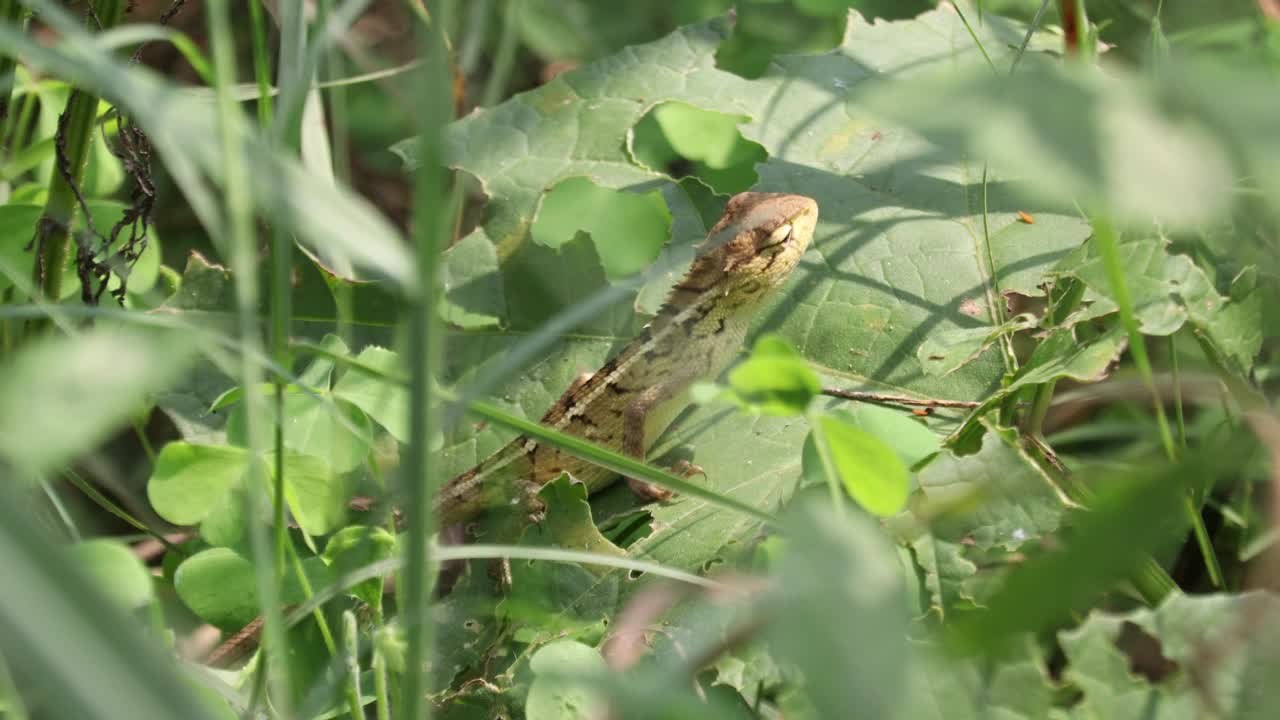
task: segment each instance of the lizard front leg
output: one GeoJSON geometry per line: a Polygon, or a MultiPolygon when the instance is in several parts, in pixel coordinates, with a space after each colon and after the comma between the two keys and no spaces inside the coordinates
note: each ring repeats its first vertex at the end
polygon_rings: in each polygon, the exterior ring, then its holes
{"type": "MultiPolygon", "coordinates": [[[[645,460],[646,448],[646,421],[650,414],[661,404],[673,398],[683,389],[684,385],[669,382],[652,386],[641,392],[624,407],[622,418],[622,449],[624,453],[641,461],[645,460]]],[[[671,491],[635,478],[626,477],[628,485],[635,494],[648,501],[667,501],[674,495],[671,491]]],[[[688,466],[695,469],[692,475],[702,471],[695,466],[688,466]]]]}

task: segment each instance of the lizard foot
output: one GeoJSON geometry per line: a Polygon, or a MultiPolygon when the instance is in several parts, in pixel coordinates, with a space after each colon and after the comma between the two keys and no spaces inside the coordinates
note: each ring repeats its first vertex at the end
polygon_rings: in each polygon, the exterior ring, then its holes
{"type": "MultiPolygon", "coordinates": [[[[671,499],[674,495],[672,491],[635,478],[627,478],[627,482],[632,492],[642,499],[651,502],[664,502],[671,499]]],[[[670,468],[671,472],[685,479],[700,475],[706,478],[706,473],[703,468],[686,460],[681,459],[670,468]]]]}

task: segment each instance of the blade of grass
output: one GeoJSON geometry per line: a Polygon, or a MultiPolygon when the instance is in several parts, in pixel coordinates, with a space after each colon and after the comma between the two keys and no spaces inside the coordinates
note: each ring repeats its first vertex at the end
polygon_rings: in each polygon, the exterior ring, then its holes
{"type": "MultiPolygon", "coordinates": [[[[253,226],[253,200],[249,193],[241,140],[243,117],[231,92],[237,80],[234,45],[226,0],[211,0],[206,5],[216,84],[217,126],[220,134],[225,192],[227,235],[222,238],[223,251],[231,257],[235,283],[240,342],[246,350],[240,356],[239,373],[244,394],[246,439],[249,453],[248,487],[258,487],[265,483],[262,460],[263,440],[260,424],[264,416],[260,386],[261,371],[248,352],[262,353],[257,318],[256,244],[253,226]]],[[[285,567],[266,536],[258,492],[246,492],[244,496],[258,595],[263,605],[267,670],[272,687],[273,706],[285,717],[290,717],[291,691],[288,644],[280,610],[281,584],[285,567]]]]}
{"type": "Polygon", "coordinates": [[[267,32],[261,0],[248,0],[250,15],[250,31],[252,42],[254,71],[258,94],[257,112],[260,126],[264,128],[270,127],[272,123],[273,108],[270,59],[267,47],[267,32]]]}
{"type": "MultiPolygon", "coordinates": [[[[660,577],[696,586],[719,590],[727,587],[720,582],[659,564],[616,555],[552,548],[487,544],[469,544],[453,546],[434,546],[431,554],[437,561],[482,560],[501,558],[602,566],[660,577]]],[[[290,610],[286,618],[287,625],[292,626],[303,621],[317,608],[364,581],[384,577],[405,567],[403,558],[390,558],[372,563],[343,574],[328,585],[317,589],[311,597],[290,610]]]]}
{"type": "Polygon", "coordinates": [[[101,591],[78,572],[77,566],[24,512],[25,503],[12,496],[7,483],[0,491],[0,567],[4,568],[4,582],[0,582],[0,646],[8,659],[21,658],[22,679],[40,696],[48,717],[87,718],[211,718],[207,705],[192,694],[189,680],[176,671],[172,657],[104,596],[101,591]]]}
{"type": "Polygon", "coordinates": [[[430,706],[424,703],[433,652],[430,593],[433,576],[428,541],[436,527],[432,509],[439,473],[430,451],[430,440],[437,432],[438,416],[433,399],[431,373],[438,367],[442,352],[435,292],[440,253],[447,239],[446,213],[449,177],[442,158],[442,131],[453,113],[445,31],[453,7],[438,0],[427,3],[430,22],[417,26],[419,52],[424,61],[420,74],[419,136],[423,154],[415,177],[414,212],[417,293],[408,304],[409,341],[407,357],[410,370],[410,436],[401,476],[408,500],[409,533],[404,555],[406,566],[401,577],[404,595],[399,606],[406,633],[405,667],[399,716],[409,718],[430,717],[430,706]]]}
{"type": "MultiPolygon", "coordinates": [[[[1167,458],[1172,462],[1177,459],[1178,454],[1165,412],[1163,402],[1154,382],[1152,368],[1146,350],[1144,339],[1139,328],[1120,259],[1116,229],[1108,217],[1099,215],[1093,218],[1094,235],[1120,317],[1129,339],[1130,351],[1137,369],[1152,398],[1152,404],[1162,444],[1167,458]]],[[[1192,529],[1211,581],[1215,587],[1223,587],[1222,572],[1200,513],[1189,491],[1184,495],[1183,510],[1192,529]]]]}

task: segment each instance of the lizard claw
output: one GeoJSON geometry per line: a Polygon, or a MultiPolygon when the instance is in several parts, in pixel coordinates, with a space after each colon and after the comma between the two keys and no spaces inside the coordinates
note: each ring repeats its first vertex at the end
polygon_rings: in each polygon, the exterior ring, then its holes
{"type": "Polygon", "coordinates": [[[671,468],[672,473],[678,475],[684,479],[688,479],[700,474],[704,480],[708,477],[706,471],[700,466],[685,459],[679,459],[671,468]]]}
{"type": "Polygon", "coordinates": [[[632,492],[641,499],[647,502],[664,502],[670,499],[674,496],[673,492],[669,490],[635,478],[628,477],[627,480],[628,485],[632,492]]]}
{"type": "MultiPolygon", "coordinates": [[[[664,502],[669,500],[676,494],[670,490],[633,478],[627,478],[628,486],[638,497],[649,502],[664,502]]],[[[698,475],[707,477],[705,470],[697,465],[683,459],[678,461],[670,468],[671,472],[685,479],[698,475]]]]}

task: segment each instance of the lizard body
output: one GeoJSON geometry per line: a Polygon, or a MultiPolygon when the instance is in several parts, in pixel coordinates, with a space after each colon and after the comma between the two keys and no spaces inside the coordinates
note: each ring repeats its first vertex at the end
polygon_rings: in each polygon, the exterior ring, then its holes
{"type": "MultiPolygon", "coordinates": [[[[792,194],[747,192],[734,196],[701,245],[689,270],[672,290],[658,314],[637,336],[593,374],[574,383],[543,416],[541,423],[643,460],[651,443],[687,405],[686,392],[695,381],[714,379],[737,355],[749,325],[764,299],[789,276],[810,243],[817,219],[818,205],[810,198],[792,194]]],[[[566,471],[593,492],[615,480],[617,474],[522,435],[442,487],[434,504],[442,528],[472,519],[490,507],[528,496],[566,471]]],[[[260,618],[217,648],[206,662],[222,667],[255,647],[262,622],[260,618]]],[[[655,500],[669,496],[666,491],[629,479],[634,490],[655,500]]]]}
{"type": "MultiPolygon", "coordinates": [[[[809,245],[817,218],[817,204],[808,197],[780,193],[740,193],[730,200],[721,219],[709,232],[689,270],[671,292],[658,314],[634,339],[595,372],[572,385],[543,416],[541,423],[643,460],[650,445],[687,405],[686,390],[695,382],[715,379],[738,353],[752,317],[770,292],[784,281],[809,245]]],[[[442,527],[470,519],[486,508],[505,501],[522,492],[531,492],[567,472],[593,492],[614,480],[617,474],[522,435],[442,487],[434,505],[442,527]]],[[[665,491],[628,479],[635,491],[656,500],[666,497],[665,491]]]]}

